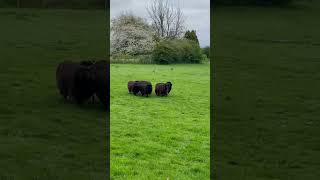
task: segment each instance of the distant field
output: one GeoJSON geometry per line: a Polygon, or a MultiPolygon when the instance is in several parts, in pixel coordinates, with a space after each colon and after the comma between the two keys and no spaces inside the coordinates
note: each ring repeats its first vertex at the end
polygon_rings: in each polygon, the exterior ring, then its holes
{"type": "Polygon", "coordinates": [[[209,97],[210,91],[209,87],[210,77],[209,64],[189,65],[155,65],[111,64],[111,71],[111,162],[111,175],[112,179],[137,179],[141,180],[148,179],[209,179],[209,165],[210,159],[209,154],[210,150],[209,139],[210,128],[209,103],[210,105],[209,97]],[[128,94],[127,83],[130,80],[148,80],[152,82],[153,86],[153,91],[151,96],[147,97],[136,96],[128,94]],[[159,97],[154,94],[154,87],[157,82],[165,82],[170,80],[173,84],[172,90],[168,97],[159,97]]]}
{"type": "Polygon", "coordinates": [[[106,56],[106,20],[104,11],[96,10],[84,11],[62,10],[0,9],[1,36],[0,45],[0,144],[0,178],[17,179],[104,179],[106,174],[106,114],[100,105],[85,105],[85,107],[78,107],[72,104],[64,104],[56,88],[55,75],[55,69],[58,63],[64,59],[71,59],[78,60],[82,58],[106,56]]]}
{"type": "Polygon", "coordinates": [[[213,35],[215,44],[213,61],[214,65],[214,107],[215,141],[214,145],[215,175],[216,179],[289,179],[293,180],[310,179],[319,179],[320,175],[319,155],[320,151],[320,123],[319,119],[320,115],[320,83],[320,58],[319,54],[320,42],[320,23],[314,18],[320,16],[319,6],[311,6],[307,8],[302,7],[286,9],[276,8],[216,8],[214,14],[213,35]]]}

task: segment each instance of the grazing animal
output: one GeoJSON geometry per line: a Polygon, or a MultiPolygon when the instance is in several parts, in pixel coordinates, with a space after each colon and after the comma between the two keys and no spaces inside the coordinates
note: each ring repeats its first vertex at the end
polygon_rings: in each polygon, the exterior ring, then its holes
{"type": "Polygon", "coordinates": [[[139,81],[129,81],[128,84],[128,92],[131,93],[133,92],[134,83],[139,81]]]}
{"type": "Polygon", "coordinates": [[[102,60],[97,62],[91,61],[83,61],[79,62],[65,61],[59,64],[56,71],[56,75],[57,85],[61,95],[63,96],[66,101],[70,100],[74,101],[78,104],[81,104],[87,100],[92,97],[92,101],[94,102],[95,95],[101,102],[106,108],[109,104],[109,93],[110,89],[108,72],[109,70],[109,64],[106,60],[102,60]]]}
{"type": "Polygon", "coordinates": [[[73,88],[72,93],[73,96],[76,103],[81,104],[85,101],[93,97],[95,90],[95,75],[92,67],[90,66],[86,66],[80,65],[80,67],[75,71],[73,88]]]}
{"type": "Polygon", "coordinates": [[[157,83],[155,88],[155,92],[157,96],[167,96],[171,90],[172,88],[172,84],[171,82],[168,82],[164,83],[157,83]]]}
{"type": "Polygon", "coordinates": [[[80,66],[79,64],[71,61],[65,61],[61,63],[60,63],[57,68],[56,71],[56,80],[59,91],[66,101],[71,100],[72,100],[73,97],[72,94],[74,86],[74,77],[75,73],[80,66]]]}
{"type": "MultiPolygon", "coordinates": [[[[84,61],[80,61],[80,65],[81,65],[85,66],[90,67],[96,63],[96,61],[92,60],[82,60],[84,61]]],[[[91,103],[94,104],[95,102],[95,98],[94,93],[91,98],[91,103]]]]}
{"type": "Polygon", "coordinates": [[[148,97],[152,92],[152,86],[151,82],[147,81],[135,81],[133,85],[133,87],[132,91],[134,95],[136,95],[140,92],[142,96],[146,95],[148,97]]]}
{"type": "Polygon", "coordinates": [[[109,97],[110,87],[108,71],[109,71],[109,64],[108,62],[104,60],[99,60],[101,61],[97,61],[93,66],[93,68],[95,72],[95,93],[98,98],[102,104],[106,107],[108,107],[109,103],[109,97]]]}
{"type": "Polygon", "coordinates": [[[172,83],[170,82],[165,83],[167,84],[168,90],[168,94],[169,94],[172,88],[172,83]]]}
{"type": "Polygon", "coordinates": [[[91,97],[94,93],[94,79],[95,79],[93,71],[91,66],[82,65],[82,63],[75,62],[71,61],[64,61],[58,65],[56,72],[56,75],[57,85],[61,95],[63,96],[66,101],[74,101],[79,104],[83,103],[83,102],[91,97]]]}

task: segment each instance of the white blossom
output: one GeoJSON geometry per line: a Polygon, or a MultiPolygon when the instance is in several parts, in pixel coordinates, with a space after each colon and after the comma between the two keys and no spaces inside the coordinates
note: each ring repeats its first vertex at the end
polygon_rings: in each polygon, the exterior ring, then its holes
{"type": "Polygon", "coordinates": [[[153,40],[153,34],[152,30],[145,20],[139,17],[129,14],[123,14],[116,18],[111,21],[111,40],[110,48],[112,54],[127,54],[131,55],[144,54],[150,53],[152,50],[154,45],[153,40]]]}

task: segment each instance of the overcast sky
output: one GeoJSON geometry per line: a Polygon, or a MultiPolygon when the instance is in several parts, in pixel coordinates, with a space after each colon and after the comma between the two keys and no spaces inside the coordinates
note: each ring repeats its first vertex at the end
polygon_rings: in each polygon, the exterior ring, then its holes
{"type": "MultiPolygon", "coordinates": [[[[210,0],[170,0],[173,2],[180,5],[180,7],[184,14],[186,29],[191,30],[196,30],[199,41],[201,47],[208,46],[210,45],[210,0]]],[[[146,6],[152,1],[150,0],[111,0],[111,8],[110,6],[111,19],[126,11],[132,12],[133,14],[138,16],[143,17],[148,20],[148,15],[146,10],[146,6]]]]}

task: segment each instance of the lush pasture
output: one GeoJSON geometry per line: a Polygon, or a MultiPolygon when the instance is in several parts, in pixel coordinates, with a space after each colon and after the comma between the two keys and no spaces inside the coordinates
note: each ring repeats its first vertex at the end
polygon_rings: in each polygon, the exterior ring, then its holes
{"type": "Polygon", "coordinates": [[[319,153],[320,131],[319,111],[320,89],[320,58],[319,54],[320,42],[320,22],[315,18],[320,16],[319,5],[311,7],[300,7],[287,9],[275,8],[217,8],[214,13],[212,31],[215,43],[213,60],[214,66],[214,77],[213,81],[215,97],[214,101],[215,133],[215,178],[223,179],[318,179],[320,175],[319,153]]]}
{"type": "Polygon", "coordinates": [[[210,160],[209,153],[210,148],[209,143],[210,124],[209,121],[209,97],[210,91],[209,87],[210,77],[208,64],[190,65],[155,65],[111,64],[111,71],[111,162],[111,173],[112,179],[185,179],[209,179],[209,164],[210,160]],[[150,97],[146,97],[136,96],[128,94],[127,83],[130,80],[148,80],[152,82],[153,86],[153,91],[150,97]],[[172,89],[168,97],[159,97],[154,94],[154,87],[157,82],[165,82],[170,80],[173,84],[172,89]]]}
{"type": "Polygon", "coordinates": [[[75,59],[94,57],[104,57],[106,53],[106,23],[105,12],[97,10],[83,11],[62,10],[0,9],[1,36],[0,45],[0,143],[0,179],[7,177],[17,179],[104,179],[106,172],[106,158],[107,154],[106,143],[106,114],[100,105],[85,105],[81,107],[71,104],[64,104],[56,88],[55,77],[55,68],[62,59],[75,59]]]}

